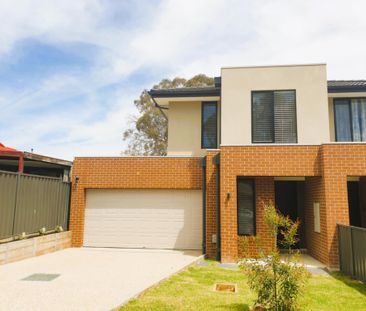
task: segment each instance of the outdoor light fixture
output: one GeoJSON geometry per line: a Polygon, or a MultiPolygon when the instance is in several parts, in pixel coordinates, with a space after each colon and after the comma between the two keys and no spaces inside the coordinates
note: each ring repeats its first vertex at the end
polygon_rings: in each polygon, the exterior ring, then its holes
{"type": "Polygon", "coordinates": [[[227,192],[227,200],[229,200],[231,196],[231,193],[229,192],[227,192]]]}

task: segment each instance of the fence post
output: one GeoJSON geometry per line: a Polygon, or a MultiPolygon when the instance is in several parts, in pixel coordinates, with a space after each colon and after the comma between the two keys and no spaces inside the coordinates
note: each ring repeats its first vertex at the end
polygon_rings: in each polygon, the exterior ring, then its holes
{"type": "Polygon", "coordinates": [[[337,229],[338,245],[338,254],[340,267],[340,271],[343,271],[342,263],[343,263],[342,257],[341,253],[342,255],[342,250],[341,233],[341,228],[339,224],[337,224],[337,229]]]}
{"type": "Polygon", "coordinates": [[[351,238],[350,244],[351,248],[352,264],[352,275],[354,278],[355,274],[355,266],[354,253],[354,249],[353,232],[353,228],[351,227],[349,227],[350,233],[350,240],[351,238]]]}
{"type": "Polygon", "coordinates": [[[18,202],[18,192],[20,180],[20,173],[18,172],[16,176],[16,188],[15,192],[14,209],[13,216],[12,233],[13,238],[14,236],[15,225],[16,219],[16,214],[18,202]]]}

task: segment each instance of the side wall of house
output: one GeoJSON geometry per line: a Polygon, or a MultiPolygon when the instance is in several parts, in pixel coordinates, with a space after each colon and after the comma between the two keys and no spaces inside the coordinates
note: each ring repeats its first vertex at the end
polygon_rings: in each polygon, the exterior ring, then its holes
{"type": "Polygon", "coordinates": [[[167,151],[168,155],[175,156],[183,155],[186,156],[202,156],[205,154],[205,150],[201,148],[201,102],[197,101],[192,102],[173,102],[169,103],[169,108],[168,113],[169,117],[168,128],[168,144],[167,151]]]}
{"type": "Polygon", "coordinates": [[[194,190],[198,189],[202,189],[202,175],[201,158],[165,157],[133,157],[99,158],[76,158],[74,162],[72,179],[73,183],[71,200],[70,219],[69,227],[72,232],[72,246],[79,247],[83,245],[84,224],[85,210],[85,197],[86,189],[190,189],[194,190]]]}

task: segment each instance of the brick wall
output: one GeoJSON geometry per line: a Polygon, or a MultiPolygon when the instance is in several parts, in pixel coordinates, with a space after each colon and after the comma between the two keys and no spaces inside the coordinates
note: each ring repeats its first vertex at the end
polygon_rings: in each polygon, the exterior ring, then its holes
{"type": "Polygon", "coordinates": [[[216,223],[216,210],[217,206],[216,204],[217,200],[216,181],[216,176],[217,170],[216,166],[213,162],[213,158],[219,151],[207,151],[206,162],[206,257],[212,259],[216,259],[216,243],[212,243],[212,235],[217,234],[216,223]]]}
{"type": "Polygon", "coordinates": [[[202,189],[202,175],[201,158],[165,157],[131,157],[103,158],[100,157],[96,158],[76,158],[74,162],[72,176],[73,185],[72,191],[69,228],[72,232],[72,245],[78,247],[83,245],[84,222],[85,212],[85,190],[93,188],[104,189],[202,189]],[[77,175],[79,179],[77,185],[75,181],[77,175]]]}
{"type": "MultiPolygon", "coordinates": [[[[253,238],[237,237],[236,176],[247,176],[255,178],[256,190],[257,231],[262,240],[267,234],[263,222],[263,205],[274,200],[274,177],[284,176],[288,177],[305,176],[304,211],[305,215],[307,248],[310,254],[330,266],[338,266],[338,252],[336,230],[336,223],[348,224],[347,176],[366,176],[366,144],[326,144],[319,146],[268,145],[248,146],[223,146],[220,150],[220,182],[221,254],[223,262],[234,262],[247,252],[256,255],[253,238]],[[313,206],[314,201],[320,203],[321,219],[321,233],[314,233],[313,206]]],[[[73,170],[73,178],[72,201],[70,215],[70,228],[73,232],[73,246],[81,246],[83,237],[85,202],[85,189],[92,188],[121,189],[125,188],[146,189],[202,189],[202,169],[200,165],[201,158],[142,157],[120,158],[75,158],[73,170]],[[75,185],[75,176],[79,176],[79,183],[75,185]]],[[[214,258],[216,254],[216,244],[212,243],[212,235],[216,233],[216,167],[211,160],[219,151],[208,151],[206,165],[206,253],[209,258],[214,258]]],[[[265,247],[270,246],[271,242],[264,239],[262,243],[265,247]]]]}
{"type": "MultiPolygon", "coordinates": [[[[238,238],[237,229],[236,180],[237,176],[268,177],[270,178],[256,178],[257,216],[257,228],[259,233],[263,234],[262,239],[265,235],[265,230],[263,222],[263,205],[271,201],[274,202],[274,187],[273,176],[317,176],[321,174],[321,167],[319,162],[320,152],[320,146],[292,146],[288,145],[278,146],[259,146],[222,146],[220,152],[221,194],[221,256],[223,262],[235,262],[244,254],[242,249],[246,246],[246,242],[242,243],[244,238],[238,238]],[[227,193],[230,193],[230,200],[227,199],[227,193]]],[[[249,248],[253,253],[250,255],[256,255],[253,242],[251,238],[246,238],[249,242],[249,248]]],[[[266,240],[262,242],[266,248],[271,244],[271,242],[266,240]]]]}
{"type": "MultiPolygon", "coordinates": [[[[268,229],[264,222],[264,210],[265,206],[270,204],[274,204],[275,198],[274,185],[274,181],[273,177],[255,177],[255,191],[256,213],[256,237],[238,236],[238,259],[253,256],[258,256],[258,247],[262,250],[267,252],[273,249],[274,243],[274,239],[270,238],[268,229]]],[[[234,199],[236,205],[236,195],[234,199]]]]}
{"type": "MultiPolygon", "coordinates": [[[[277,176],[285,176],[289,177],[298,176],[306,176],[305,189],[305,215],[307,247],[311,255],[332,267],[338,267],[338,250],[336,228],[336,223],[349,224],[347,184],[347,176],[366,176],[366,145],[362,144],[326,144],[319,146],[294,146],[284,145],[266,146],[262,145],[254,146],[223,146],[220,151],[221,193],[221,226],[222,260],[228,262],[236,261],[243,253],[240,247],[248,242],[243,242],[243,238],[237,236],[236,180],[236,176],[277,176]],[[321,233],[314,233],[313,204],[315,202],[320,203],[321,233]],[[230,193],[230,200],[227,199],[227,193],[230,193]]],[[[270,191],[262,196],[268,199],[274,198],[270,191]]],[[[256,185],[260,189],[259,183],[261,179],[256,178],[256,185]]],[[[268,180],[267,190],[274,183],[268,180]]],[[[257,206],[257,213],[261,213],[261,209],[257,206]]],[[[257,219],[258,226],[258,218],[263,217],[258,214],[257,219]]]]}
{"type": "Polygon", "coordinates": [[[338,223],[348,225],[349,223],[347,184],[347,176],[366,176],[366,145],[362,144],[326,144],[322,146],[322,159],[324,186],[326,213],[327,250],[328,254],[328,265],[336,267],[338,264],[338,251],[336,225],[338,223]]]}
{"type": "Polygon", "coordinates": [[[326,242],[327,240],[326,235],[327,235],[325,198],[324,191],[324,187],[323,178],[319,177],[306,177],[305,184],[305,193],[304,197],[305,201],[304,207],[305,225],[306,244],[308,252],[310,255],[322,262],[328,262],[327,246],[326,242]],[[319,203],[320,209],[320,225],[321,229],[320,233],[314,232],[314,211],[313,204],[315,203],[319,203]]]}
{"type": "Polygon", "coordinates": [[[221,147],[220,154],[222,167],[229,172],[234,172],[237,174],[245,176],[321,176],[320,155],[320,146],[308,146],[280,145],[271,146],[265,145],[252,145],[250,146],[225,146],[221,147]]]}

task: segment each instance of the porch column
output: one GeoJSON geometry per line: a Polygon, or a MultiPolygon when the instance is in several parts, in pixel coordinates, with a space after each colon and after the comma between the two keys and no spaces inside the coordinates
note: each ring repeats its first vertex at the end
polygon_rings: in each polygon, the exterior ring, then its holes
{"type": "Polygon", "coordinates": [[[347,225],[349,225],[349,211],[348,204],[347,181],[347,175],[342,175],[332,174],[327,171],[324,177],[326,212],[326,231],[328,258],[328,265],[335,268],[339,266],[338,241],[336,227],[337,223],[347,225]]]}

